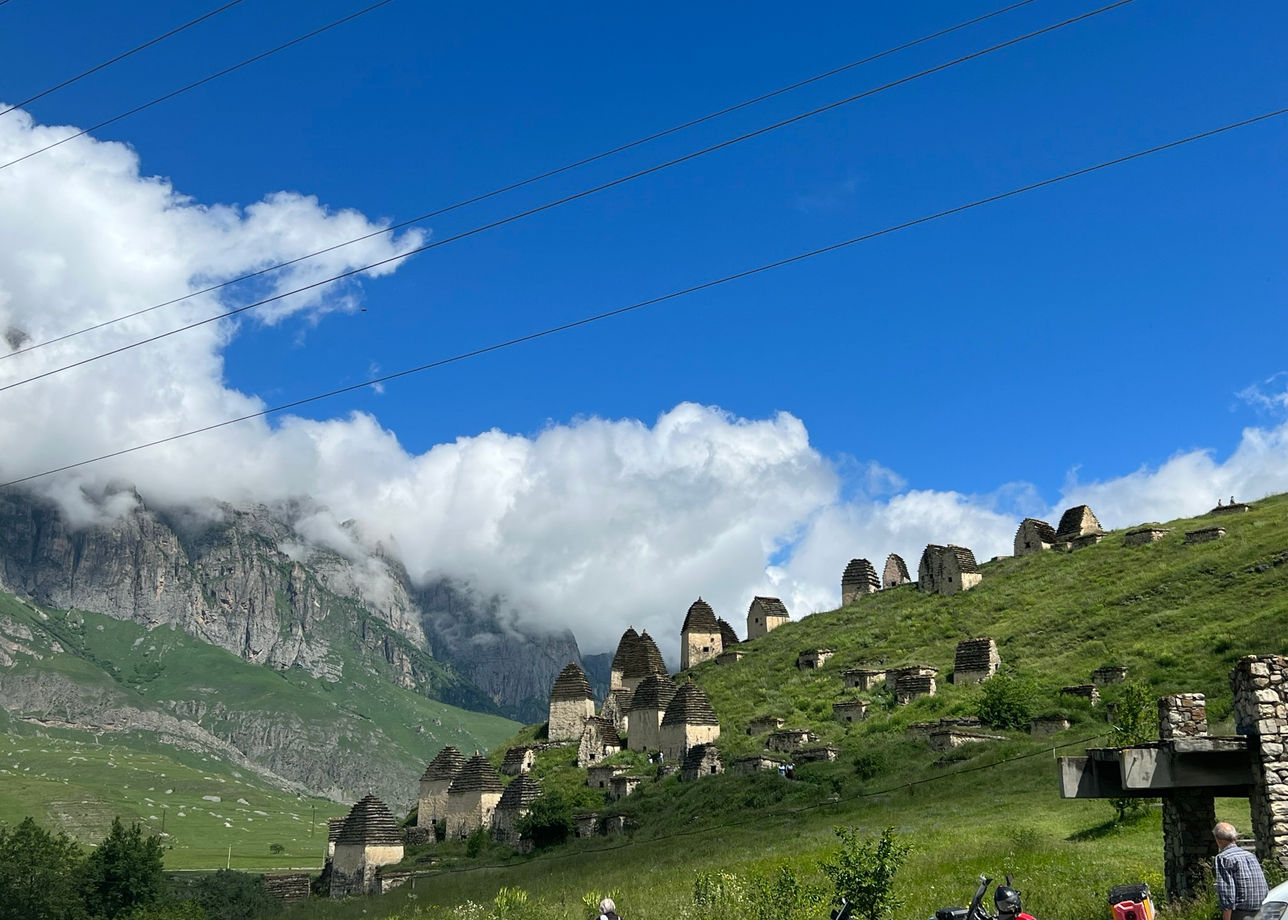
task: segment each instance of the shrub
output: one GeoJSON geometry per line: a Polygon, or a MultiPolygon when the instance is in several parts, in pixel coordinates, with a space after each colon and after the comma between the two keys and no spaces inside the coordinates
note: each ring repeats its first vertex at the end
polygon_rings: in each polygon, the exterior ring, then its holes
{"type": "Polygon", "coordinates": [[[999,673],[984,682],[978,713],[981,722],[995,728],[1018,730],[1027,730],[1032,715],[1034,691],[1030,681],[1010,674],[999,673]]]}
{"type": "Polygon", "coordinates": [[[867,920],[879,920],[898,908],[901,902],[894,889],[894,877],[910,851],[912,846],[896,841],[893,827],[886,827],[877,841],[861,841],[856,828],[836,827],[835,832],[841,841],[840,847],[831,858],[820,861],[820,868],[831,881],[837,898],[843,898],[852,905],[854,914],[867,920]]]}
{"type": "Polygon", "coordinates": [[[529,812],[517,822],[517,829],[522,836],[532,840],[534,847],[541,849],[562,844],[570,838],[574,829],[572,806],[558,789],[551,789],[534,802],[529,812]]]}

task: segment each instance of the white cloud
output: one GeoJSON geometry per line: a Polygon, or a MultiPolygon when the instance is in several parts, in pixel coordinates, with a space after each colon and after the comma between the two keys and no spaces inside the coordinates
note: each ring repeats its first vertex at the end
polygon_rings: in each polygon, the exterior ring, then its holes
{"type": "Polygon", "coordinates": [[[1288,411],[1288,372],[1279,372],[1259,383],[1250,385],[1236,394],[1239,399],[1259,410],[1273,414],[1282,415],[1288,411]]]}

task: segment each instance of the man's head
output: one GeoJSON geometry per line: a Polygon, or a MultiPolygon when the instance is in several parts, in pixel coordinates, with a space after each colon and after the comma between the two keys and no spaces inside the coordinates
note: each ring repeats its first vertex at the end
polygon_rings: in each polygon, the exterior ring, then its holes
{"type": "Polygon", "coordinates": [[[612,898],[606,897],[600,901],[599,907],[602,914],[607,914],[615,911],[615,904],[612,898]]]}
{"type": "Polygon", "coordinates": [[[1219,846],[1223,848],[1231,843],[1236,842],[1238,836],[1237,831],[1233,825],[1227,822],[1220,822],[1214,828],[1213,835],[1219,846]]]}

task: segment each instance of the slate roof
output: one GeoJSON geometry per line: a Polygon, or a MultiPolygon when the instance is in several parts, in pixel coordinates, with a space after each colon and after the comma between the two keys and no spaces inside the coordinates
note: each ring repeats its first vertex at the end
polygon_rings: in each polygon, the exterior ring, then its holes
{"type": "Polygon", "coordinates": [[[675,683],[666,674],[652,674],[642,680],[632,696],[630,703],[630,712],[646,709],[664,711],[668,708],[677,691],[675,683]]]}
{"type": "Polygon", "coordinates": [[[699,597],[689,608],[682,626],[682,633],[693,631],[719,633],[718,623],[713,610],[709,604],[699,597]]]}
{"type": "Polygon", "coordinates": [[[969,548],[953,545],[949,545],[946,549],[952,553],[956,558],[960,573],[978,573],[978,567],[973,553],[969,548]]]}
{"type": "Polygon", "coordinates": [[[644,630],[633,645],[623,668],[623,678],[640,678],[656,673],[666,673],[666,667],[658,647],[648,632],[644,630]]]}
{"type": "Polygon", "coordinates": [[[885,581],[889,583],[893,581],[891,568],[894,567],[893,577],[906,581],[911,580],[907,566],[902,557],[896,554],[892,553],[887,558],[884,570],[885,581]]]}
{"type": "Polygon", "coordinates": [[[1085,504],[1070,508],[1063,513],[1057,531],[1058,540],[1062,542],[1073,538],[1082,534],[1083,530],[1084,518],[1090,518],[1089,523],[1095,527],[1092,532],[1102,530],[1099,522],[1089,507],[1085,504]]]}
{"type": "Polygon", "coordinates": [[[714,743],[705,743],[692,746],[687,751],[684,757],[681,769],[690,772],[699,770],[709,755],[718,763],[721,759],[719,751],[714,743]]]}
{"type": "Polygon", "coordinates": [[[539,783],[529,774],[522,774],[513,780],[505,789],[497,805],[498,810],[516,811],[522,808],[530,807],[541,795],[541,789],[539,783]]]}
{"type": "Polygon", "coordinates": [[[1025,525],[1032,525],[1040,541],[1044,543],[1053,543],[1057,542],[1056,535],[1056,530],[1048,523],[1039,519],[1025,518],[1021,523],[1017,531],[1017,535],[1024,529],[1025,525]]]}
{"type": "Polygon", "coordinates": [[[461,752],[453,746],[448,746],[443,748],[435,758],[430,762],[421,778],[425,781],[448,779],[454,778],[466,762],[461,752]]]}
{"type": "Polygon", "coordinates": [[[719,725],[719,721],[706,696],[698,686],[687,680],[677,691],[667,707],[661,725],[719,725]]]}
{"type": "Polygon", "coordinates": [[[336,839],[337,845],[401,845],[403,841],[395,819],[383,802],[369,794],[352,807],[336,839]]]}
{"type": "Polygon", "coordinates": [[[717,621],[722,641],[723,648],[728,649],[730,645],[738,644],[740,640],[731,624],[719,617],[717,621]]]}
{"type": "Polygon", "coordinates": [[[766,617],[776,616],[790,619],[789,613],[783,602],[778,598],[774,597],[754,596],[752,603],[753,606],[758,603],[766,617]]]}
{"type": "Polygon", "coordinates": [[[842,586],[853,584],[870,586],[876,589],[881,588],[881,583],[873,566],[869,560],[860,558],[850,560],[843,573],[842,580],[842,586]]]}
{"type": "Polygon", "coordinates": [[[465,765],[453,781],[448,790],[448,795],[474,792],[502,792],[503,786],[500,776],[485,756],[481,754],[475,754],[465,765]]]}
{"type": "Polygon", "coordinates": [[[507,749],[502,762],[502,770],[508,769],[514,771],[518,771],[525,759],[527,755],[532,749],[530,746],[518,746],[507,749]]]}
{"type": "Polygon", "coordinates": [[[553,685],[550,696],[551,702],[561,701],[593,699],[594,695],[584,672],[576,663],[569,663],[560,673],[553,685]]]}
{"type": "Polygon", "coordinates": [[[588,729],[593,727],[598,733],[599,740],[603,745],[621,747],[621,740],[616,728],[611,720],[596,716],[586,718],[583,734],[588,729]]]}
{"type": "Polygon", "coordinates": [[[639,642],[639,635],[632,626],[625,631],[620,640],[610,666],[613,671],[623,671],[635,645],[639,642]]]}

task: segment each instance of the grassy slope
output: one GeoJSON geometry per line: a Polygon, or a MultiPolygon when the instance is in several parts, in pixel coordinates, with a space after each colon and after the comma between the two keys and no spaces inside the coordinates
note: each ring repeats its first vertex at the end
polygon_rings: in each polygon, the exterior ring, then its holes
{"type": "MultiPolygon", "coordinates": [[[[1250,514],[1172,522],[1173,533],[1162,543],[1126,549],[1120,531],[1080,552],[1003,559],[986,565],[983,585],[952,598],[926,596],[909,587],[864,598],[847,609],[806,617],[743,647],[748,656],[735,665],[703,664],[692,671],[722,720],[721,747],[727,758],[760,750],[764,740],[744,733],[750,717],[773,713],[841,748],[839,761],[800,766],[795,784],[771,775],[714,777],[695,784],[649,783],[616,807],[640,825],[626,839],[577,841],[562,850],[525,859],[493,852],[471,862],[454,849],[440,850],[444,871],[417,892],[396,892],[374,903],[319,907],[316,917],[384,915],[414,904],[489,901],[500,885],[522,886],[558,915],[579,914],[581,893],[615,889],[631,920],[677,916],[687,905],[695,873],[710,868],[753,873],[785,861],[808,873],[833,845],[832,826],[852,823],[875,833],[890,823],[917,846],[900,882],[908,903],[899,918],[928,917],[936,906],[966,902],[976,874],[1014,872],[1031,914],[1046,918],[1104,917],[1103,894],[1113,884],[1144,879],[1161,893],[1161,844],[1158,811],[1133,824],[1114,828],[1107,803],[1059,800],[1053,746],[1075,754],[1088,742],[1106,744],[1102,712],[1058,694],[1061,685],[1088,682],[1092,668],[1120,663],[1156,693],[1205,691],[1215,732],[1231,712],[1227,672],[1241,654],[1288,652],[1288,496],[1264,500],[1250,514]],[[1041,743],[1020,735],[939,755],[905,733],[910,723],[974,710],[981,690],[946,683],[957,641],[982,634],[997,639],[1005,666],[1035,682],[1038,711],[1064,711],[1075,724],[1068,734],[1041,743]],[[939,695],[892,711],[877,694],[869,721],[846,727],[831,721],[831,703],[854,694],[841,688],[840,671],[853,665],[926,663],[941,668],[939,695]],[[796,671],[796,654],[811,647],[832,647],[838,654],[819,672],[796,671]],[[1224,541],[1185,547],[1183,531],[1216,522],[1229,529],[1224,541]]],[[[564,752],[544,753],[538,771],[546,784],[572,788],[579,781],[564,752]]],[[[1247,826],[1247,803],[1222,799],[1219,814],[1247,826]]]]}

